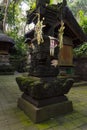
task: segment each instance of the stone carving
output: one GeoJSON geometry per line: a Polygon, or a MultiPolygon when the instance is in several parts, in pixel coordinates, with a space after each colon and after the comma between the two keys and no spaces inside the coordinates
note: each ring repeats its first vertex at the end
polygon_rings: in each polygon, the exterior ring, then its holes
{"type": "MultiPolygon", "coordinates": [[[[38,46],[37,41],[36,39],[32,40],[33,47],[31,47],[31,62],[30,66],[29,75],[37,76],[39,77],[43,77],[47,76],[48,77],[57,76],[59,72],[58,63],[58,55],[59,51],[58,47],[59,48],[57,44],[56,47],[54,49],[54,55],[50,55],[50,38],[45,36],[44,37],[44,42],[39,45],[38,46]]],[[[58,44],[58,43],[59,42],[55,43],[58,44]]],[[[54,38],[53,40],[55,40],[54,38]]]]}
{"type": "Polygon", "coordinates": [[[20,90],[26,94],[27,95],[37,100],[41,100],[42,99],[55,97],[60,96],[64,96],[62,95],[67,94],[71,87],[72,87],[73,81],[72,79],[66,79],[68,80],[62,79],[60,79],[53,77],[40,78],[29,76],[30,77],[25,78],[27,77],[20,77],[16,78],[16,80],[19,86],[20,90]]]}
{"type": "MultiPolygon", "coordinates": [[[[32,40],[30,44],[31,53],[30,51],[31,57],[31,61],[30,65],[29,74],[27,77],[17,77],[16,80],[18,84],[20,89],[26,96],[23,97],[29,96],[33,99],[37,100],[41,100],[43,99],[55,97],[64,96],[64,94],[68,93],[73,84],[73,79],[60,79],[57,77],[59,73],[58,60],[59,47],[58,46],[58,42],[57,40],[57,45],[54,49],[54,55],[50,55],[50,38],[46,36],[44,36],[44,43],[42,43],[39,45],[37,44],[37,40],[35,39],[32,40]]],[[[54,40],[55,42],[55,39],[54,40]]]]}

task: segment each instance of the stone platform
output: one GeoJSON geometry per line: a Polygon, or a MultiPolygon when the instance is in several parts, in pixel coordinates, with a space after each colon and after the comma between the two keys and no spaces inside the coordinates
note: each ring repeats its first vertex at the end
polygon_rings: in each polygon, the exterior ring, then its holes
{"type": "Polygon", "coordinates": [[[36,106],[32,104],[28,101],[21,97],[20,99],[19,97],[18,103],[18,107],[25,112],[26,115],[30,117],[30,118],[34,123],[38,123],[48,119],[52,118],[56,116],[60,116],[59,115],[68,113],[72,111],[73,111],[73,109],[72,102],[70,101],[66,101],[59,103],[61,102],[57,103],[48,105],[41,107],[36,107],[36,106]]]}

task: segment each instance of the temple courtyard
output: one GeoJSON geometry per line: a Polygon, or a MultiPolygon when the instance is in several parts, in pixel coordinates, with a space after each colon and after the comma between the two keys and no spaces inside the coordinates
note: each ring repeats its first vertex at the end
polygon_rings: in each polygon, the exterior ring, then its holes
{"type": "Polygon", "coordinates": [[[6,76],[0,76],[0,130],[87,130],[87,84],[86,82],[82,82],[79,84],[80,83],[74,84],[74,85],[70,91],[67,95],[68,99],[72,101],[73,105],[73,112],[69,113],[65,115],[62,115],[58,117],[52,118],[48,120],[38,124],[34,124],[29,118],[29,117],[26,116],[23,111],[22,111],[17,107],[17,103],[18,99],[21,95],[21,91],[20,91],[16,82],[15,79],[15,78],[20,75],[18,74],[14,75],[6,76]]]}

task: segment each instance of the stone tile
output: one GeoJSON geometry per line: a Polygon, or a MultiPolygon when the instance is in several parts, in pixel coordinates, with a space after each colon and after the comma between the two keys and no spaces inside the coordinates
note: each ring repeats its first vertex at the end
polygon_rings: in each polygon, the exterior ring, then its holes
{"type": "Polygon", "coordinates": [[[87,116],[85,116],[81,118],[85,124],[86,122],[87,124],[87,116]]]}
{"type": "Polygon", "coordinates": [[[24,129],[22,130],[41,130],[39,129],[35,126],[34,125],[29,127],[24,127],[24,129]]]}
{"type": "Polygon", "coordinates": [[[48,128],[50,129],[46,129],[49,130],[53,130],[53,128],[48,128]]]}
{"type": "Polygon", "coordinates": [[[56,118],[52,118],[48,120],[38,124],[36,124],[36,126],[39,130],[43,130],[48,129],[46,130],[51,129],[59,124],[56,118]]]}
{"type": "Polygon", "coordinates": [[[66,127],[66,130],[71,130],[76,128],[76,127],[72,122],[68,122],[64,124],[63,125],[65,129],[66,127]]]}
{"type": "Polygon", "coordinates": [[[47,123],[50,127],[54,127],[58,125],[59,125],[59,123],[56,118],[57,117],[53,118],[50,118],[47,122],[47,123]]]}
{"type": "Polygon", "coordinates": [[[3,126],[5,127],[0,126],[0,130],[10,130],[10,127],[8,126],[3,126]]]}
{"type": "Polygon", "coordinates": [[[0,128],[3,127],[8,127],[8,121],[6,120],[1,120],[0,123],[0,128]]]}
{"type": "Polygon", "coordinates": [[[9,125],[10,129],[11,130],[18,130],[23,128],[24,126],[21,122],[17,123],[19,122],[15,123],[9,125]]]}
{"type": "Polygon", "coordinates": [[[36,123],[36,127],[40,130],[45,130],[49,128],[50,128],[50,127],[49,123],[45,122],[37,124],[36,123]]]}
{"type": "Polygon", "coordinates": [[[5,117],[0,115],[0,122],[5,120],[5,117]]]}
{"type": "Polygon", "coordinates": [[[82,130],[82,129],[78,127],[78,128],[72,130],[82,130]]]}
{"type": "Polygon", "coordinates": [[[80,125],[81,130],[87,130],[87,123],[85,125],[84,123],[81,127],[80,125]]]}
{"type": "Polygon", "coordinates": [[[84,120],[80,119],[77,119],[74,121],[71,122],[73,123],[75,127],[79,127],[84,124],[84,120]]]}
{"type": "Polygon", "coordinates": [[[67,130],[67,129],[63,127],[65,126],[59,126],[59,125],[55,127],[53,127],[53,130],[67,130]]]}

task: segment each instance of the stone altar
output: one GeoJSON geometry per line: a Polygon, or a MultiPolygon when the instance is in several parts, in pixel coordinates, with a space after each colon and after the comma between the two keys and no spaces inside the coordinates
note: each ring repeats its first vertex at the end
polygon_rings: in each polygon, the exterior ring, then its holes
{"type": "Polygon", "coordinates": [[[58,115],[67,113],[73,111],[72,102],[67,100],[69,99],[64,95],[68,93],[73,84],[73,79],[60,79],[57,77],[59,73],[58,60],[58,55],[59,51],[58,42],[56,39],[53,39],[56,45],[54,49],[54,55],[50,55],[50,39],[48,36],[44,36],[44,43],[42,43],[39,45],[37,44],[37,40],[35,39],[32,40],[29,44],[31,50],[30,55],[31,53],[31,60],[29,72],[28,76],[17,77],[16,80],[20,89],[23,93],[21,97],[18,101],[18,106],[31,118],[33,122],[38,123],[42,121],[46,120],[50,118],[58,115]],[[57,62],[54,62],[55,61],[57,62]]]}

